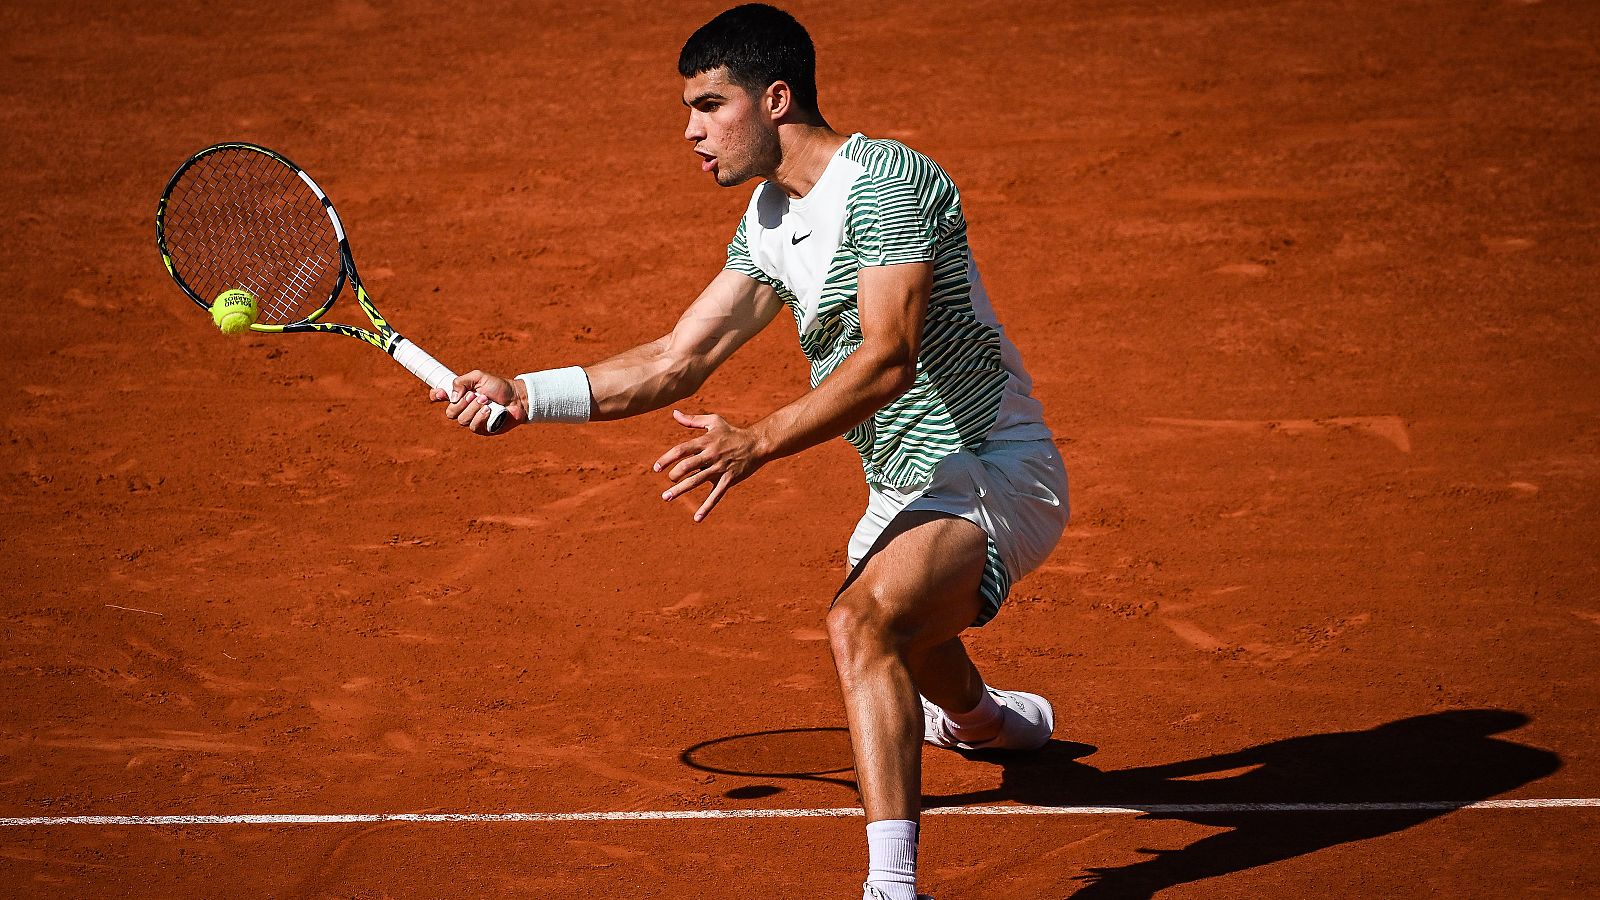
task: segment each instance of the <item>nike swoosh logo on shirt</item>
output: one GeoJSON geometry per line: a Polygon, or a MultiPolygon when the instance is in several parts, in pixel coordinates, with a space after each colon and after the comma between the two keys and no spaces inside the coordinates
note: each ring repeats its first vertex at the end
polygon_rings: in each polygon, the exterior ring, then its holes
{"type": "Polygon", "coordinates": [[[791,238],[791,245],[796,245],[810,236],[810,231],[803,235],[793,235],[791,238]]]}

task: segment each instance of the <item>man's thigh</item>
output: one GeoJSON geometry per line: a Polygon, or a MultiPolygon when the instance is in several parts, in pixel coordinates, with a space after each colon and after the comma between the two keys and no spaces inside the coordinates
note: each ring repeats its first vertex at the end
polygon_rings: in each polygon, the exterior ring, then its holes
{"type": "Polygon", "coordinates": [[[979,590],[985,566],[988,537],[982,529],[965,519],[939,511],[907,510],[891,521],[848,577],[835,598],[835,606],[845,606],[850,613],[880,621],[906,649],[925,649],[956,636],[975,620],[982,606],[979,590]]]}

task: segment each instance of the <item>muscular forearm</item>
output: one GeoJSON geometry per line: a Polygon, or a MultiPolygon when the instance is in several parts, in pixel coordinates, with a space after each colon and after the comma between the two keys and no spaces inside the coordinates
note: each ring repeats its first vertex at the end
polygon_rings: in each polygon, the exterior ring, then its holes
{"type": "Polygon", "coordinates": [[[845,433],[900,396],[910,387],[915,376],[915,362],[902,347],[881,352],[864,345],[847,358],[816,388],[768,416],[753,426],[760,455],[765,460],[788,456],[845,433]]]}
{"type": "Polygon", "coordinates": [[[609,420],[638,415],[666,407],[692,395],[729,355],[772,320],[782,303],[773,289],[736,272],[723,271],[685,312],[671,332],[661,338],[585,368],[590,383],[594,420],[609,420]]]}
{"type": "Polygon", "coordinates": [[[667,342],[665,338],[635,348],[583,368],[589,381],[593,403],[592,420],[616,420],[660,409],[687,397],[698,389],[699,381],[695,372],[667,354],[667,342]]]}

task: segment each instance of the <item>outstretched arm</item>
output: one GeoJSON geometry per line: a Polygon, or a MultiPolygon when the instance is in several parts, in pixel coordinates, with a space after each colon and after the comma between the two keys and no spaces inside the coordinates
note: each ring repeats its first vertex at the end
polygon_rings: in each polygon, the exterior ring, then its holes
{"type": "Polygon", "coordinates": [[[736,272],[723,270],[687,310],[671,332],[659,339],[585,368],[594,401],[593,420],[608,420],[624,418],[660,409],[692,395],[731,354],[771,322],[782,305],[775,289],[736,272]]]}
{"type": "MultiPolygon", "coordinates": [[[[693,394],[720,364],[771,321],[783,304],[773,288],[737,272],[722,270],[687,309],[669,334],[583,368],[590,394],[590,419],[611,420],[634,416],[670,405],[693,394]]],[[[520,425],[530,420],[530,404],[527,387],[521,379],[509,379],[476,369],[455,379],[456,398],[445,408],[446,417],[485,435],[488,416],[485,399],[494,400],[508,407],[512,421],[520,425]]],[[[435,402],[449,399],[441,390],[430,394],[435,402]]]]}
{"type": "Polygon", "coordinates": [[[714,415],[690,416],[674,411],[679,424],[705,430],[705,434],[675,446],[657,460],[654,469],[665,472],[674,485],[662,495],[668,502],[701,484],[710,483],[713,489],[694,515],[701,522],[728,489],[771,460],[787,456],[847,432],[908,389],[915,378],[917,358],[932,285],[932,263],[913,263],[860,269],[857,302],[864,341],[817,387],[748,428],[739,428],[714,415]]]}

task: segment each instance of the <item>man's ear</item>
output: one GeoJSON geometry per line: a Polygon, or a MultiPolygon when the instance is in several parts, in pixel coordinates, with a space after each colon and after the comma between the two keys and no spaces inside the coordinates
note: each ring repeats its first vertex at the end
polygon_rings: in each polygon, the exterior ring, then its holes
{"type": "Polygon", "coordinates": [[[785,118],[793,108],[794,97],[792,89],[785,81],[780,80],[770,84],[763,96],[763,100],[769,116],[774,121],[785,118]]]}

